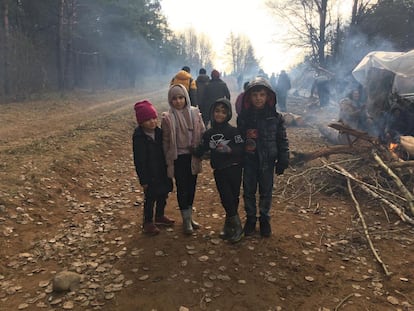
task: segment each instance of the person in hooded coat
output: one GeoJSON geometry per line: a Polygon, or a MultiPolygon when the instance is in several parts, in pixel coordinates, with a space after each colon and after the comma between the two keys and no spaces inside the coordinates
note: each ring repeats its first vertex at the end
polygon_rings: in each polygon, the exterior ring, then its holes
{"type": "Polygon", "coordinates": [[[171,79],[170,83],[170,87],[174,85],[181,84],[185,87],[189,95],[190,103],[191,106],[198,106],[197,97],[197,86],[196,81],[192,78],[191,71],[190,67],[186,66],[183,66],[181,70],[177,72],[175,76],[171,79]]]}
{"type": "Polygon", "coordinates": [[[288,91],[291,89],[291,83],[290,79],[285,70],[282,70],[279,75],[276,86],[275,90],[277,94],[277,100],[279,108],[280,111],[285,112],[287,111],[286,104],[288,91]]]}
{"type": "Polygon", "coordinates": [[[220,236],[221,238],[230,242],[235,243],[241,240],[243,233],[240,218],[238,212],[240,189],[242,177],[242,158],[244,146],[244,142],[238,129],[228,123],[232,117],[232,107],[230,101],[226,98],[220,98],[215,101],[210,110],[211,122],[211,128],[204,133],[200,144],[193,152],[196,156],[201,157],[205,152],[210,152],[210,164],[214,172],[214,177],[217,189],[220,195],[221,202],[226,214],[224,226],[220,236]]]}
{"type": "Polygon", "coordinates": [[[183,222],[183,229],[185,234],[191,235],[194,229],[198,229],[201,226],[194,220],[192,215],[194,198],[196,189],[197,176],[201,171],[201,160],[191,154],[192,149],[200,144],[201,137],[205,130],[199,109],[190,105],[190,101],[188,93],[184,85],[178,84],[170,87],[168,95],[169,110],[162,114],[161,127],[163,135],[163,146],[167,167],[167,175],[175,180],[177,199],[183,222]]]}
{"type": "Polygon", "coordinates": [[[248,85],[243,97],[242,109],[237,119],[237,126],[240,131],[245,142],[244,164],[243,175],[243,194],[246,216],[246,222],[244,226],[244,232],[245,236],[254,235],[257,219],[256,195],[257,189],[259,192],[259,200],[258,207],[259,211],[260,233],[262,237],[267,237],[271,236],[270,213],[272,202],[272,194],[274,178],[274,172],[278,175],[283,174],[289,163],[289,146],[284,119],[282,115],[276,111],[276,94],[266,79],[257,77],[248,83],[248,85]]]}
{"type": "Polygon", "coordinates": [[[197,103],[199,108],[202,115],[208,114],[209,113],[208,109],[209,109],[208,105],[206,102],[205,93],[207,86],[210,82],[210,78],[203,67],[199,70],[199,74],[196,80],[197,92],[197,103]]]}
{"type": "Polygon", "coordinates": [[[217,99],[225,97],[230,100],[230,92],[227,85],[220,77],[220,73],[214,69],[211,73],[211,79],[205,90],[204,102],[206,106],[204,110],[205,112],[204,114],[202,111],[202,115],[205,126],[207,127],[210,121],[210,109],[217,99]]]}

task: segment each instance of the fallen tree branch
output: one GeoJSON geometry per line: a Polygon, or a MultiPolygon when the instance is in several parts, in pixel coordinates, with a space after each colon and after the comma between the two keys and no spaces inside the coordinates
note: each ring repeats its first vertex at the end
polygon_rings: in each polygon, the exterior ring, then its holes
{"type": "Polygon", "coordinates": [[[409,210],[413,216],[414,214],[414,197],[412,193],[408,190],[400,179],[383,161],[376,152],[373,152],[373,154],[374,158],[377,162],[384,170],[395,182],[397,186],[403,194],[407,201],[409,209],[409,210]]]}
{"type": "Polygon", "coordinates": [[[342,167],[337,164],[332,164],[336,169],[331,166],[327,161],[322,159],[322,161],[328,169],[353,180],[356,181],[361,189],[376,199],[380,200],[382,202],[387,206],[393,210],[400,218],[402,220],[413,225],[414,225],[414,219],[410,218],[406,213],[405,215],[404,210],[403,210],[391,202],[377,194],[376,192],[372,190],[366,185],[361,181],[360,181],[342,167]]]}
{"type": "Polygon", "coordinates": [[[375,145],[379,144],[378,143],[378,139],[369,135],[368,133],[354,129],[342,123],[338,122],[336,122],[328,124],[328,126],[337,130],[341,133],[346,133],[344,134],[350,135],[354,137],[354,141],[352,143],[357,142],[355,141],[359,139],[367,141],[375,145]]]}
{"type": "Polygon", "coordinates": [[[307,153],[304,153],[292,151],[293,158],[290,161],[292,165],[298,165],[316,159],[320,157],[327,157],[334,154],[358,154],[364,152],[370,151],[372,148],[372,146],[360,146],[356,147],[352,145],[336,145],[332,146],[319,149],[319,150],[307,153]]]}
{"type": "Polygon", "coordinates": [[[392,162],[387,165],[391,168],[399,168],[410,167],[414,167],[414,160],[410,160],[408,161],[396,162],[392,162]]]}
{"type": "Polygon", "coordinates": [[[335,307],[334,311],[338,311],[341,306],[349,299],[354,296],[356,295],[353,293],[352,293],[348,295],[340,301],[338,305],[335,307]]]}
{"type": "Polygon", "coordinates": [[[364,233],[372,252],[373,252],[374,256],[376,259],[381,265],[386,275],[386,276],[390,276],[392,273],[388,271],[387,267],[379,256],[373,244],[368,231],[368,227],[367,226],[358,201],[357,200],[353,192],[350,178],[347,177],[347,182],[348,190],[351,196],[351,197],[355,204],[355,207],[357,211],[363,227],[364,233]]]}
{"type": "MultiPolygon", "coordinates": [[[[299,179],[303,181],[303,177],[313,172],[317,172],[325,168],[329,165],[333,165],[323,160],[321,161],[325,164],[321,166],[312,166],[301,172],[295,175],[289,176],[286,183],[283,192],[282,190],[282,195],[285,196],[286,186],[293,184],[295,180],[299,179]]],[[[396,198],[397,200],[406,201],[406,199],[397,194],[377,186],[372,185],[354,177],[350,174],[350,178],[354,181],[367,187],[373,189],[373,192],[377,191],[383,194],[396,198]]],[[[335,164],[356,163],[364,158],[352,158],[350,159],[344,159],[334,162],[335,164]]],[[[303,190],[298,194],[294,195],[284,199],[284,202],[288,202],[296,199],[304,194],[303,190]]],[[[313,192],[313,195],[320,191],[326,187],[326,184],[317,191],[313,192]]],[[[331,168],[338,174],[343,175],[344,174],[331,168]]],[[[376,198],[380,197],[378,193],[376,198]]]]}

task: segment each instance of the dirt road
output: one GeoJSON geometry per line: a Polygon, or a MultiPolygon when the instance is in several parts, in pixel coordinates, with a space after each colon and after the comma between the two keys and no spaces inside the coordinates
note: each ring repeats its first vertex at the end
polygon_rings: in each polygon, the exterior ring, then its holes
{"type": "MultiPolygon", "coordinates": [[[[208,162],[203,162],[203,173],[199,175],[196,198],[196,217],[203,227],[191,237],[183,235],[174,192],[169,197],[167,213],[178,221],[173,229],[164,229],[156,238],[141,234],[142,196],[132,162],[131,137],[135,124],[132,104],[139,99],[148,98],[161,110],[165,109],[165,92],[135,93],[131,91],[122,93],[79,94],[57,99],[0,105],[0,310],[229,310],[414,310],[414,275],[413,228],[402,223],[378,206],[363,209],[374,244],[392,275],[387,277],[371,253],[352,203],[345,192],[312,189],[305,172],[321,164],[316,161],[303,167],[290,167],[283,176],[276,178],[272,214],[273,237],[266,239],[256,236],[245,238],[240,244],[230,245],[218,239],[224,216],[208,162]],[[60,293],[52,291],[52,280],[56,274],[66,270],[76,272],[82,281],[70,291],[60,293]]],[[[292,150],[315,150],[326,144],[320,137],[315,127],[288,127],[288,134],[292,150]]],[[[303,98],[291,98],[287,108],[302,114],[307,106],[303,98]]],[[[239,211],[244,216],[242,203],[239,211]]]]}

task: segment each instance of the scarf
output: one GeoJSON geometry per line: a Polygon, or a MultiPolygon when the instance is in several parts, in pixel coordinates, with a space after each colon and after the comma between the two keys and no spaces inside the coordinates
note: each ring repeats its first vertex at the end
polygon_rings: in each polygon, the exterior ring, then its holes
{"type": "Polygon", "coordinates": [[[178,110],[172,107],[171,110],[173,116],[175,120],[176,128],[176,141],[178,150],[188,150],[188,148],[191,144],[192,133],[193,129],[193,124],[189,109],[185,108],[181,110],[178,110]]]}

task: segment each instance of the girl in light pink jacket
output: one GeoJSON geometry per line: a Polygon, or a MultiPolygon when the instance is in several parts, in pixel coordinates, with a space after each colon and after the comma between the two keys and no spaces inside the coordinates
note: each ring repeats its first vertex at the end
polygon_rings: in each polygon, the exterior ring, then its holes
{"type": "Polygon", "coordinates": [[[174,178],[176,187],[177,199],[182,217],[184,233],[190,235],[194,232],[192,231],[199,228],[199,224],[192,219],[192,210],[196,186],[197,174],[201,172],[201,160],[191,154],[192,149],[199,145],[202,135],[205,131],[205,127],[198,108],[191,106],[191,102],[186,88],[181,83],[170,87],[168,94],[168,100],[170,109],[162,114],[161,127],[163,131],[163,145],[167,166],[167,173],[170,178],[174,178]]]}

